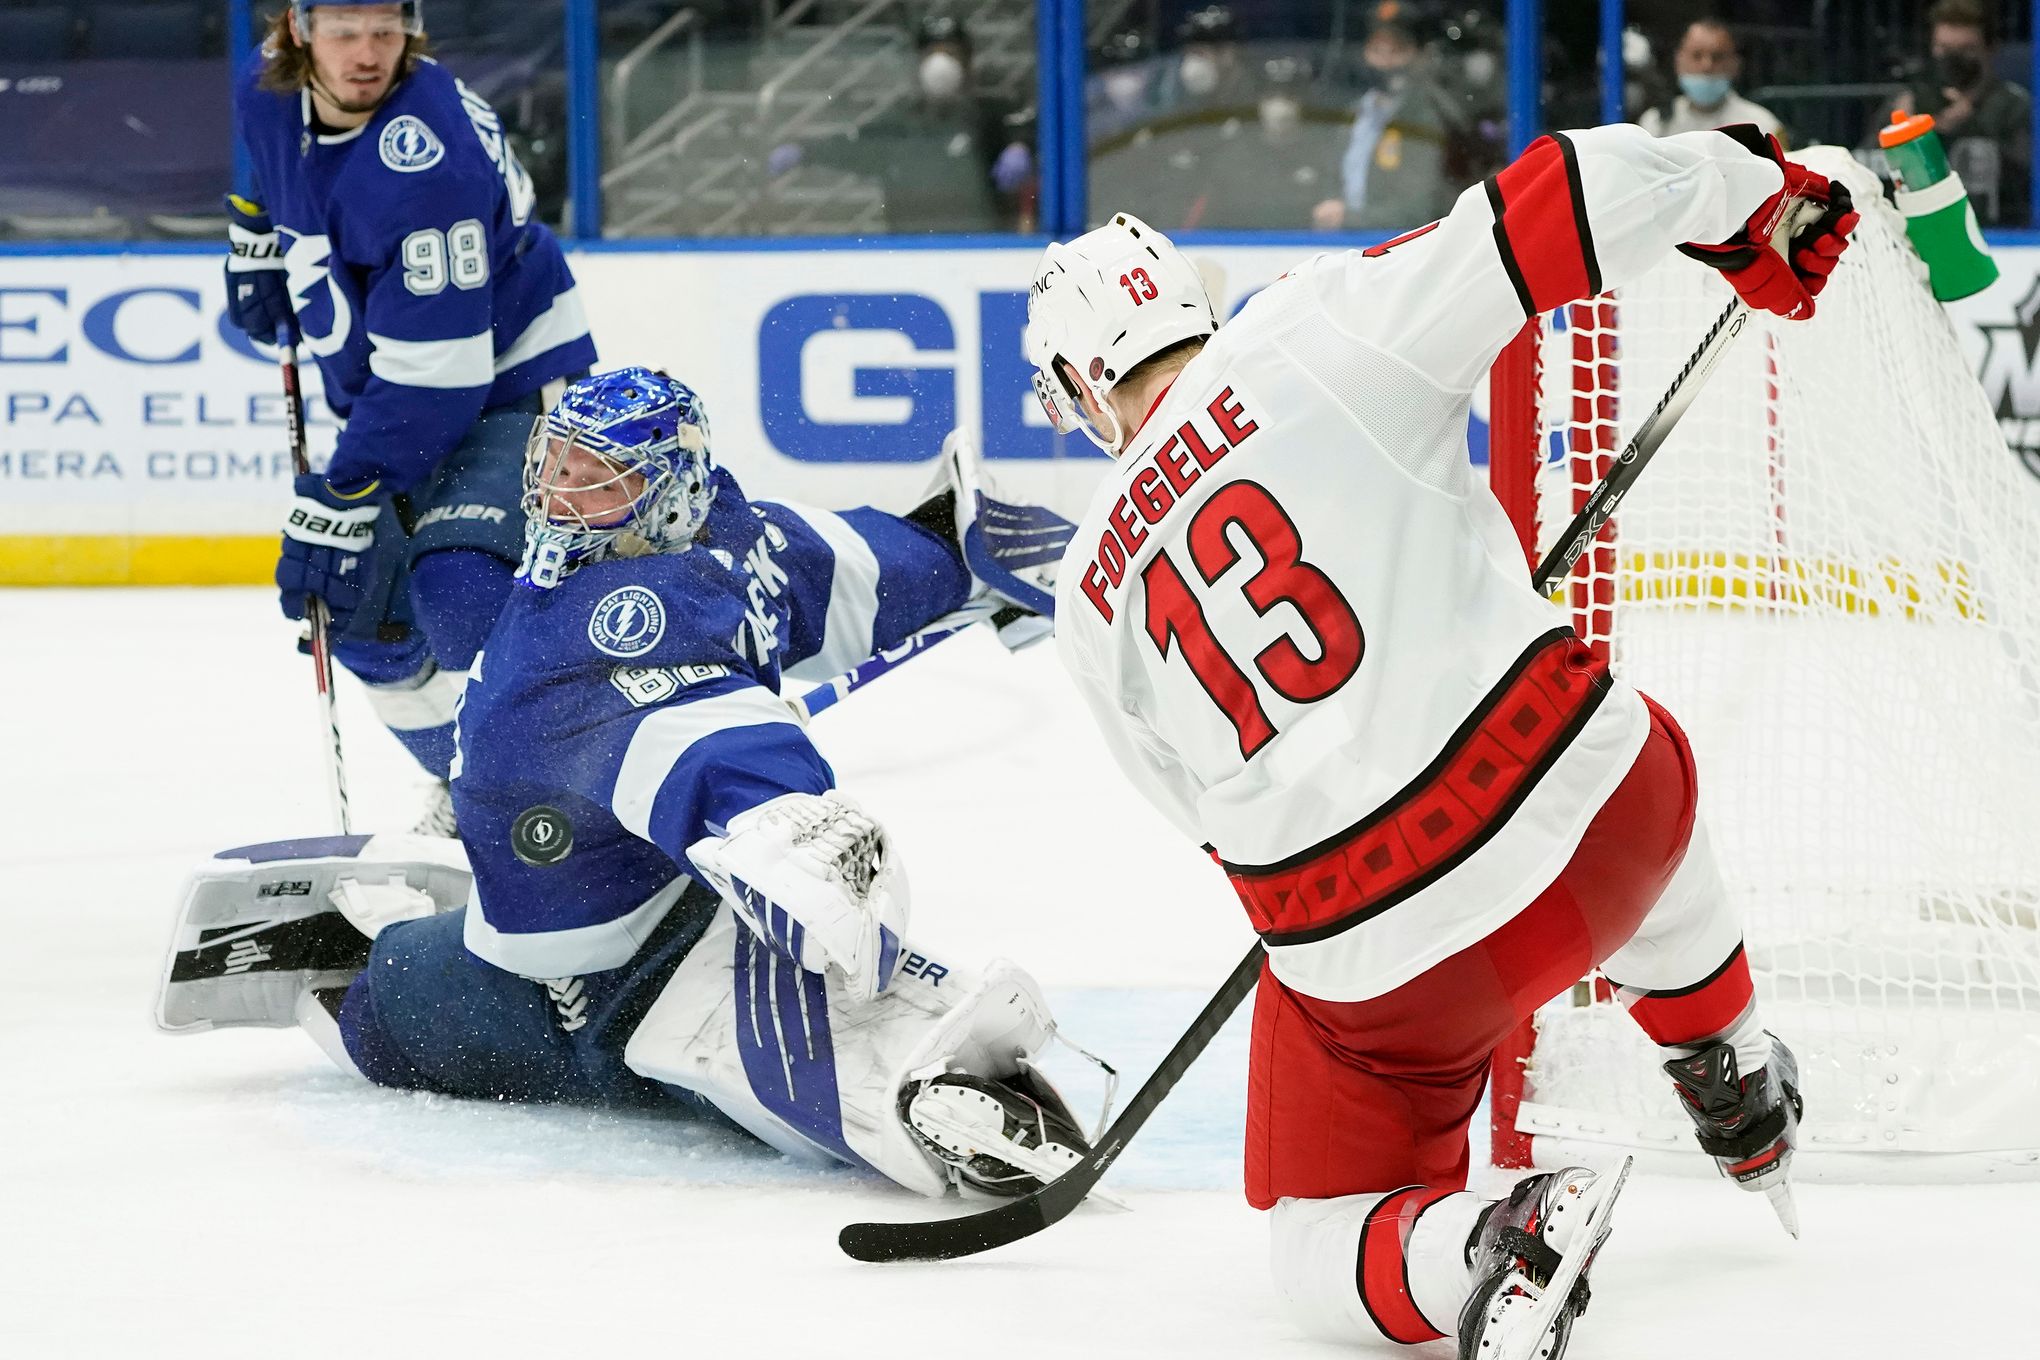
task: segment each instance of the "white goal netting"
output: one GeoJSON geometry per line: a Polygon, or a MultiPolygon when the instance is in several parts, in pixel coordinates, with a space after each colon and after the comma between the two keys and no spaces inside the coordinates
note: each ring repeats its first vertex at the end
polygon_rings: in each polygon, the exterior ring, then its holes
{"type": "MultiPolygon", "coordinates": [[[[1860,203],[1873,204],[1811,323],[1756,319],[1619,509],[1612,542],[1583,558],[1569,598],[1588,640],[1606,642],[1615,669],[1666,706],[1690,734],[1699,764],[1703,810],[1746,936],[1766,1023],[1798,1051],[1807,1105],[1803,1166],[1813,1175],[1923,1177],[2040,1170],[2040,484],[2010,451],[1894,214],[1880,205],[1875,181],[1846,161],[1860,203]]],[[[1538,475],[1540,547],[1547,546],[1732,296],[1715,272],[1677,257],[1637,284],[1547,318],[1539,352],[1546,463],[1538,475]]],[[[1591,982],[1541,1012],[1516,1127],[1539,1138],[1539,1162],[1567,1153],[1543,1139],[1673,1149],[1702,1169],[1651,1046],[1591,982]]]]}

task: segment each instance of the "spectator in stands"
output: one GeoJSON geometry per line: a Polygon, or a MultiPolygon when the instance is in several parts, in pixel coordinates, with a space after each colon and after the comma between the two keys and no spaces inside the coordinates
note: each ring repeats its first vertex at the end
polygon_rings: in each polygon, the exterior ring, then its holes
{"type": "Polygon", "coordinates": [[[1460,119],[1469,125],[1491,123],[1496,131],[1496,170],[1506,159],[1500,148],[1506,133],[1502,131],[1507,115],[1507,85],[1505,69],[1505,37],[1496,17],[1474,7],[1446,17],[1439,26],[1438,37],[1431,50],[1439,71],[1440,83],[1458,98],[1460,119]]]}
{"type": "MultiPolygon", "coordinates": [[[[1658,60],[1649,37],[1644,31],[1632,25],[1623,31],[1621,55],[1624,72],[1624,119],[1641,123],[1648,111],[1673,107],[1676,85],[1658,60]]],[[[1597,106],[1594,122],[1599,123],[1597,106]]]]}
{"type": "Polygon", "coordinates": [[[2028,222],[2031,143],[2031,96],[2025,88],[1999,77],[1993,69],[1994,35],[1988,14],[1978,0],[1940,0],[1929,12],[1931,62],[1926,73],[1898,96],[1897,107],[1906,111],[1932,114],[1954,170],[1962,177],[1980,221],[1987,225],[2024,225],[2028,222]]]}
{"type": "Polygon", "coordinates": [[[1153,119],[1159,109],[1153,44],[1140,28],[1125,28],[1110,35],[1093,51],[1087,80],[1086,137],[1093,146],[1144,125],[1153,119]]]}
{"type": "Polygon", "coordinates": [[[1408,5],[1382,4],[1375,6],[1361,55],[1364,90],[1357,104],[1341,161],[1339,196],[1322,199],[1311,211],[1311,224],[1319,229],[1402,229],[1436,219],[1448,211],[1464,180],[1451,172],[1456,144],[1465,132],[1455,114],[1456,99],[1443,88],[1424,57],[1408,5]]]}
{"type": "Polygon", "coordinates": [[[1345,138],[1346,117],[1335,109],[1318,107],[1311,97],[1311,67],[1298,57],[1283,54],[1252,64],[1246,79],[1232,86],[1240,103],[1183,108],[1093,145],[1090,168],[1094,184],[1110,183],[1113,198],[1094,193],[1093,206],[1128,208],[1164,231],[1207,228],[1293,229],[1306,223],[1313,205],[1337,182],[1338,157],[1345,138]]]}
{"type": "Polygon", "coordinates": [[[1164,114],[1177,115],[1204,109],[1245,105],[1253,102],[1254,75],[1241,47],[1239,25],[1229,5],[1213,3],[1188,15],[1176,31],[1180,49],[1177,63],[1163,74],[1157,99],[1164,114]]]}
{"type": "Polygon", "coordinates": [[[1312,97],[1312,69],[1306,61],[1292,56],[1275,56],[1260,62],[1253,117],[1234,144],[1211,191],[1222,196],[1225,226],[1294,229],[1309,222],[1315,206],[1338,184],[1340,159],[1348,135],[1346,118],[1336,105],[1320,107],[1312,97]]]}
{"type": "Polygon", "coordinates": [[[1672,60],[1679,91],[1666,105],[1646,109],[1638,121],[1652,136],[1666,136],[1742,123],[1753,123],[1763,132],[1785,138],[1782,123],[1771,111],[1737,94],[1733,85],[1741,70],[1741,60],[1732,31],[1719,19],[1705,18],[1693,21],[1685,28],[1672,60]]]}
{"type": "Polygon", "coordinates": [[[786,143],[772,151],[767,172],[777,178],[809,159],[877,180],[883,188],[887,226],[894,234],[1012,231],[1032,222],[1038,177],[1031,143],[1032,114],[977,91],[972,76],[973,48],[967,29],[957,18],[940,13],[924,17],[917,30],[916,94],[845,140],[812,144],[786,143]]]}

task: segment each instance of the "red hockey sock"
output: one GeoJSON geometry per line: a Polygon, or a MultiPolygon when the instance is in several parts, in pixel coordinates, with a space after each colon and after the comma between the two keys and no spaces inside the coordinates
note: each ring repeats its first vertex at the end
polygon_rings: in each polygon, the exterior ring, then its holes
{"type": "Polygon", "coordinates": [[[1740,941],[1727,959],[1707,977],[1689,986],[1668,990],[1646,991],[1622,987],[1617,992],[1635,1022],[1660,1046],[1691,1045],[1726,1034],[1735,1027],[1753,1006],[1753,987],[1744,949],[1740,941]]]}

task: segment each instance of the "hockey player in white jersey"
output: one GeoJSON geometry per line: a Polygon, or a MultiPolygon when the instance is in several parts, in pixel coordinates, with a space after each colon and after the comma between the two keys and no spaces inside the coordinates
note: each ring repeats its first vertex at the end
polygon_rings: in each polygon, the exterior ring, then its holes
{"type": "Polygon", "coordinates": [[[1562,1352],[1585,1290],[1542,1292],[1565,1251],[1586,1260],[1607,1227],[1574,1237],[1613,1190],[1581,1167],[1529,1178],[1501,1202],[1466,1194],[1468,1131],[1495,1045],[1540,1005],[1599,964],[1655,1043],[1710,1155],[1744,1187],[1782,1192],[1800,1108],[1791,1053],[1760,1026],[1741,940],[1696,815],[1692,755],[1669,714],[1609,673],[1529,582],[1520,544],[1466,455],[1464,434],[1473,387],[1526,318],[1635,278],[1676,248],[1715,266],[1753,307],[1807,317],[1855,222],[1847,194],[1746,128],[1656,140],[1629,126],[1547,136],[1436,222],[1368,250],[1318,255],[1258,294],[1222,330],[1197,273],[1168,240],[1129,215],[1047,252],[1032,285],[1027,343],[1039,394],[1058,429],[1087,432],[1117,458],[1064,557],[1058,585],[1058,647],[1108,746],[1135,787],[1223,865],[1269,953],[1254,1012],[1246,1150],[1246,1194],[1271,1215],[1277,1287],[1299,1321],[1325,1335],[1415,1343],[1456,1335],[1462,1357],[1562,1352]],[[1802,199],[1820,208],[1773,251],[1774,226],[1802,199]]]}

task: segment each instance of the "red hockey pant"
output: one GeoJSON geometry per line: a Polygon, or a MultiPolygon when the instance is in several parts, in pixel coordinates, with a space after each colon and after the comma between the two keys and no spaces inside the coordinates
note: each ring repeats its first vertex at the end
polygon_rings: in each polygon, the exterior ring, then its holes
{"type": "Polygon", "coordinates": [[[1519,1023],[1605,960],[1643,1029],[1661,1045],[1709,1038],[1730,1028],[1751,1004],[1750,977],[1710,858],[1688,869],[1702,879],[1694,889],[1666,893],[1693,837],[1696,784],[1690,747],[1670,716],[1650,703],[1651,730],[1632,769],[1592,822],[1564,871],[1532,904],[1496,932],[1385,995],[1358,1002],[1329,1002],[1295,992],[1264,970],[1256,1000],[1251,1046],[1246,1144],[1246,1197],[1263,1210],[1284,1197],[1320,1199],[1418,1185],[1438,1192],[1464,1188],[1468,1171],[1468,1125],[1482,1093],[1494,1049],[1519,1023]]]}

